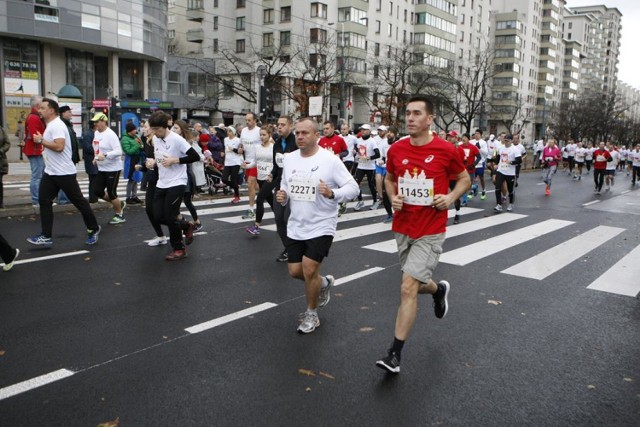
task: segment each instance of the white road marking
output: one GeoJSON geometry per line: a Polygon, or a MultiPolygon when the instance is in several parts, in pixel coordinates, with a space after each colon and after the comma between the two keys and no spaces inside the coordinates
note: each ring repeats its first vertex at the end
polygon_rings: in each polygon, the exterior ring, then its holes
{"type": "Polygon", "coordinates": [[[600,202],[600,200],[593,200],[593,201],[586,203],[585,202],[582,206],[584,207],[592,205],[600,202]]]}
{"type": "MultiPolygon", "coordinates": [[[[66,257],[85,254],[91,253],[89,251],[85,250],[76,251],[67,253],[62,253],[58,254],[26,259],[20,259],[14,262],[14,265],[24,264],[36,262],[45,261],[53,259],[66,257]]],[[[0,263],[0,266],[4,266],[4,263],[0,263]]]]}
{"type": "Polygon", "coordinates": [[[503,273],[521,277],[525,277],[533,279],[542,280],[570,264],[612,238],[625,231],[625,229],[605,226],[600,226],[579,235],[552,248],[502,271],[503,273]]]}
{"type": "Polygon", "coordinates": [[[29,391],[74,375],[74,372],[66,369],[59,369],[59,370],[43,375],[19,383],[0,389],[0,401],[16,395],[29,391]]]}
{"type": "Polygon", "coordinates": [[[640,291],[640,261],[640,246],[638,246],[629,253],[587,287],[588,289],[592,289],[627,296],[636,297],[640,291]]]}
{"type": "Polygon", "coordinates": [[[186,332],[193,334],[217,327],[225,324],[257,313],[277,306],[277,304],[266,302],[253,307],[252,307],[211,320],[185,329],[186,332]]]}
{"type": "Polygon", "coordinates": [[[575,222],[551,219],[496,236],[455,250],[441,254],[439,262],[461,266],[464,266],[470,263],[506,250],[510,248],[573,224],[575,222]]]}
{"type": "Polygon", "coordinates": [[[338,286],[363,277],[385,270],[381,267],[374,267],[366,270],[349,275],[335,280],[334,286],[338,286]]]}

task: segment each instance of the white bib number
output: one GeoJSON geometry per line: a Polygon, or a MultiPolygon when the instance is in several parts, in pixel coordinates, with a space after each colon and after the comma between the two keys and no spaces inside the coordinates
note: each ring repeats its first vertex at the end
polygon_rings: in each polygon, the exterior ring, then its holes
{"type": "Polygon", "coordinates": [[[404,203],[411,205],[424,206],[431,206],[433,202],[434,190],[434,186],[433,179],[420,178],[410,179],[399,177],[398,180],[398,190],[400,195],[404,196],[404,203]]]}
{"type": "Polygon", "coordinates": [[[306,177],[297,177],[295,176],[290,179],[289,184],[289,197],[293,200],[297,201],[310,202],[314,202],[316,199],[316,185],[314,180],[310,178],[306,177]]]}
{"type": "Polygon", "coordinates": [[[278,167],[282,168],[283,166],[284,159],[285,155],[281,153],[276,153],[275,160],[278,167]]]}
{"type": "Polygon", "coordinates": [[[259,161],[257,161],[257,167],[258,175],[261,176],[266,176],[270,174],[271,172],[272,166],[271,162],[259,161]]]}

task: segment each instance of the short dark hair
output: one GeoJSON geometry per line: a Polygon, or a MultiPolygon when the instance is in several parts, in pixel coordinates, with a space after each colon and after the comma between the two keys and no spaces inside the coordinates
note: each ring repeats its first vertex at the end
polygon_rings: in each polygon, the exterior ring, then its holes
{"type": "Polygon", "coordinates": [[[248,112],[250,113],[247,113],[247,115],[251,115],[256,122],[260,120],[259,119],[256,113],[252,112],[248,112]]]}
{"type": "Polygon", "coordinates": [[[56,114],[59,114],[59,104],[54,100],[50,98],[45,98],[47,97],[43,98],[41,102],[47,102],[48,106],[53,109],[56,114]]]}
{"type": "Polygon", "coordinates": [[[424,103],[426,111],[429,115],[434,114],[434,109],[435,111],[434,105],[430,99],[425,95],[414,95],[408,100],[407,105],[410,103],[415,102],[420,102],[424,103]]]}
{"type": "Polygon", "coordinates": [[[161,127],[168,128],[168,123],[171,118],[171,116],[166,113],[162,111],[156,111],[150,116],[148,121],[150,127],[161,127]]]}
{"type": "Polygon", "coordinates": [[[289,115],[282,115],[278,118],[281,119],[286,119],[289,124],[293,124],[293,118],[289,115]]]}
{"type": "Polygon", "coordinates": [[[323,125],[327,125],[328,124],[332,126],[334,129],[335,127],[334,123],[331,120],[327,120],[323,122],[323,125]]]}

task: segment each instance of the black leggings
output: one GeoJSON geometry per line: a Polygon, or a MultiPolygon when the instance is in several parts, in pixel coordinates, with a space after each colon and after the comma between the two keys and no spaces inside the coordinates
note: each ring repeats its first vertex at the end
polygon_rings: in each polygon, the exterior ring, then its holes
{"type": "Polygon", "coordinates": [[[183,184],[168,188],[160,188],[156,187],[153,203],[153,208],[154,216],[162,224],[168,226],[171,246],[175,250],[184,250],[183,231],[187,229],[188,225],[187,221],[183,219],[177,219],[180,215],[180,206],[183,199],[185,187],[183,184]]]}
{"type": "Polygon", "coordinates": [[[274,183],[262,180],[257,180],[260,189],[257,195],[256,200],[256,217],[255,222],[259,224],[261,223],[264,215],[264,203],[266,199],[272,209],[273,211],[273,206],[274,194],[273,196],[274,183]]]}
{"type": "Polygon", "coordinates": [[[515,176],[508,175],[504,175],[500,172],[497,172],[496,175],[495,191],[497,204],[500,205],[502,204],[502,195],[501,191],[503,182],[506,182],[509,196],[509,203],[513,204],[515,199],[514,188],[515,176]]]}
{"type": "Polygon", "coordinates": [[[184,193],[183,202],[189,211],[193,220],[198,222],[198,216],[197,211],[193,203],[193,191],[189,191],[184,193]]]}
{"type": "MultiPolygon", "coordinates": [[[[460,198],[457,198],[454,203],[455,209],[457,211],[459,211],[461,207],[461,203],[460,198]]],[[[449,189],[452,190],[454,189],[457,183],[457,180],[450,180],[449,183],[449,189]]]]}
{"type": "MultiPolygon", "coordinates": [[[[368,184],[374,203],[377,201],[377,194],[375,180],[375,170],[371,170],[357,169],[356,172],[355,179],[359,187],[365,175],[367,178],[368,184]]],[[[362,192],[360,191],[358,198],[359,201],[363,201],[362,192]]]]}
{"type": "Polygon", "coordinates": [[[223,182],[233,189],[235,197],[239,197],[238,174],[239,176],[240,165],[234,166],[225,166],[223,171],[222,180],[223,182]]]}
{"type": "Polygon", "coordinates": [[[603,185],[606,172],[606,169],[594,169],[594,178],[595,188],[597,191],[601,191],[603,185]]]}
{"type": "Polygon", "coordinates": [[[145,210],[149,220],[156,233],[156,236],[163,237],[164,235],[160,222],[155,218],[153,210],[153,201],[155,196],[156,186],[157,180],[147,181],[147,189],[145,193],[145,210]]]}
{"type": "Polygon", "coordinates": [[[637,180],[640,180],[640,166],[632,166],[632,182],[635,184],[637,180]]]}

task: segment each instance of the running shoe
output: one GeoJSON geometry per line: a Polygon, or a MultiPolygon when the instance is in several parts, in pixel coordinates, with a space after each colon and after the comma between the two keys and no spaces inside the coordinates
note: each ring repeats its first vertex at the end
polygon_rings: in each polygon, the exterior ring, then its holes
{"type": "Polygon", "coordinates": [[[260,235],[261,232],[259,226],[255,225],[253,225],[253,226],[245,228],[246,229],[244,230],[253,235],[260,235]]]}
{"type": "Polygon", "coordinates": [[[469,192],[467,195],[467,199],[471,200],[472,199],[475,197],[473,193],[474,192],[469,192]]]}
{"type": "Polygon", "coordinates": [[[167,237],[165,236],[157,236],[148,242],[148,246],[154,247],[157,246],[162,245],[166,245],[168,241],[167,237]]]}
{"type": "Polygon", "coordinates": [[[255,213],[252,209],[248,209],[245,214],[245,215],[242,216],[242,219],[254,219],[255,217],[255,213]]]}
{"type": "Polygon", "coordinates": [[[316,328],[320,326],[320,322],[317,313],[313,312],[307,311],[304,316],[302,323],[298,326],[297,330],[299,333],[306,334],[313,332],[316,328]]]}
{"type": "Polygon", "coordinates": [[[376,362],[376,366],[380,367],[380,368],[385,370],[390,373],[396,374],[400,372],[400,359],[398,355],[390,349],[387,356],[381,359],[376,362]]]}
{"type": "Polygon", "coordinates": [[[327,282],[328,282],[327,286],[321,287],[320,292],[318,303],[318,307],[323,307],[327,305],[330,300],[331,293],[331,289],[334,284],[335,280],[332,275],[326,275],[327,282]]]}
{"type": "Polygon", "coordinates": [[[459,224],[460,219],[459,215],[456,214],[454,217],[453,225],[454,224],[459,224]]]}
{"type": "Polygon", "coordinates": [[[240,198],[238,197],[234,197],[231,202],[233,204],[238,204],[240,202],[240,198]]]}
{"type": "Polygon", "coordinates": [[[186,230],[184,231],[185,239],[185,244],[188,245],[192,244],[194,239],[193,233],[195,228],[195,224],[192,221],[188,222],[186,230]]]}
{"type": "Polygon", "coordinates": [[[286,248],[276,259],[277,262],[288,262],[288,254],[286,248]]]}
{"type": "Polygon", "coordinates": [[[199,222],[195,222],[194,225],[194,232],[198,232],[202,230],[203,229],[203,225],[199,222]]]}
{"type": "Polygon", "coordinates": [[[355,211],[360,211],[364,206],[364,202],[359,200],[354,208],[355,211]]]}
{"type": "Polygon", "coordinates": [[[482,191],[480,198],[481,200],[485,200],[486,198],[486,192],[484,191],[482,191]]]}
{"type": "Polygon", "coordinates": [[[12,268],[14,264],[20,253],[20,250],[16,248],[15,250],[15,254],[12,260],[4,265],[3,267],[3,271],[6,272],[10,271],[12,268]]]}
{"type": "Polygon", "coordinates": [[[380,205],[380,201],[376,201],[370,206],[370,210],[374,210],[378,209],[379,205],[380,205]]]}
{"type": "Polygon", "coordinates": [[[114,225],[121,224],[127,221],[126,220],[122,215],[120,215],[116,214],[109,222],[109,224],[114,225]]]}
{"type": "Polygon", "coordinates": [[[184,250],[175,250],[164,258],[168,261],[174,261],[182,259],[187,257],[186,251],[184,250]]]}
{"type": "Polygon", "coordinates": [[[42,234],[25,239],[30,243],[36,245],[49,247],[53,245],[53,241],[51,237],[47,237],[42,234]]]}
{"type": "Polygon", "coordinates": [[[388,216],[383,222],[386,223],[392,223],[393,221],[393,217],[394,219],[393,215],[388,216]]]}
{"type": "Polygon", "coordinates": [[[545,194],[546,196],[550,196],[551,195],[551,191],[549,187],[547,186],[545,190],[545,194]]]}
{"type": "Polygon", "coordinates": [[[338,211],[338,217],[339,217],[345,213],[347,209],[347,204],[345,203],[340,203],[338,211]]]}
{"type": "Polygon", "coordinates": [[[434,310],[436,317],[440,319],[446,316],[448,309],[448,304],[447,299],[450,288],[450,285],[447,281],[443,280],[437,283],[438,290],[433,296],[433,300],[434,310]]]}
{"type": "Polygon", "coordinates": [[[511,212],[513,209],[513,205],[511,204],[509,204],[506,209],[507,212],[511,212]]]}
{"type": "Polygon", "coordinates": [[[93,245],[97,243],[98,241],[99,235],[101,231],[101,225],[100,227],[99,225],[97,230],[87,230],[88,236],[87,234],[87,238],[85,242],[88,245],[93,245]]]}
{"type": "Polygon", "coordinates": [[[495,206],[494,211],[498,212],[502,212],[503,210],[502,205],[499,204],[495,206]]]}

